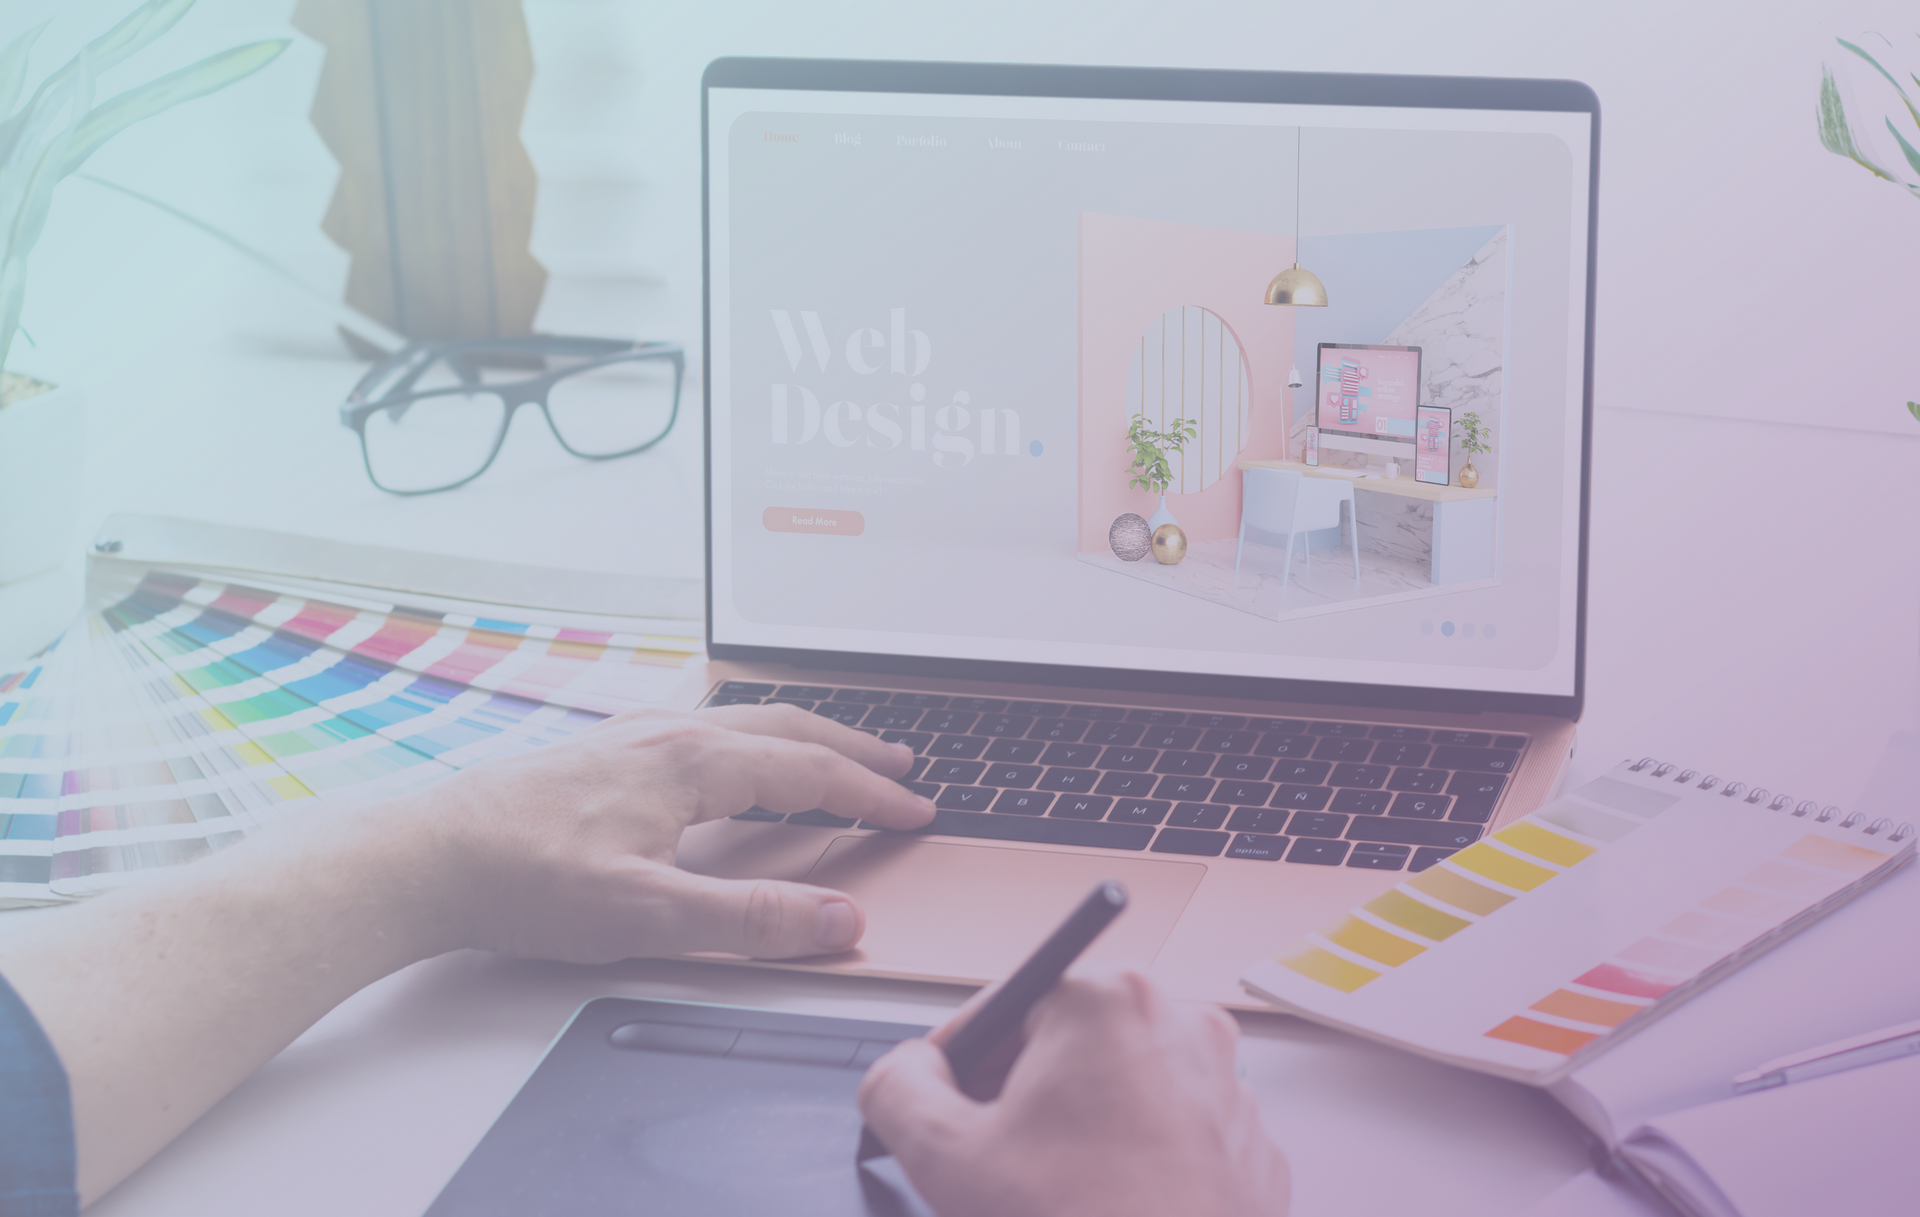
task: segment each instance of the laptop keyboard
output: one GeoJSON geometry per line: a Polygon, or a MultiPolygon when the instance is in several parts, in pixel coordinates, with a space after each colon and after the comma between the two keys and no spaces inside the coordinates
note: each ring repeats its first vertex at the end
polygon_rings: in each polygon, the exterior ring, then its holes
{"type": "MultiPolygon", "coordinates": [[[[1526,746],[1527,736],[1350,721],[1291,719],[838,687],[729,681],[717,687],[705,705],[787,703],[911,748],[918,757],[903,784],[933,800],[938,810],[925,834],[1325,866],[1419,871],[1480,838],[1526,746]]],[[[817,809],[785,816],[756,807],[733,819],[829,828],[854,827],[856,821],[817,809]]]]}

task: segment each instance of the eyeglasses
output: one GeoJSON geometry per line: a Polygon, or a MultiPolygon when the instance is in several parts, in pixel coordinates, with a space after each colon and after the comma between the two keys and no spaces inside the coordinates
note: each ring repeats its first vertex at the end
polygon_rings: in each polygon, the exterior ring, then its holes
{"type": "Polygon", "coordinates": [[[537,404],[563,449],[585,459],[604,460],[645,451],[666,436],[677,418],[685,361],[683,350],[673,343],[637,343],[614,339],[538,335],[416,344],[389,357],[370,369],[339,408],[341,423],[359,435],[366,470],[376,487],[397,495],[416,495],[448,490],[475,479],[491,465],[520,406],[537,404]],[[529,377],[526,369],[545,369],[529,377]]]}

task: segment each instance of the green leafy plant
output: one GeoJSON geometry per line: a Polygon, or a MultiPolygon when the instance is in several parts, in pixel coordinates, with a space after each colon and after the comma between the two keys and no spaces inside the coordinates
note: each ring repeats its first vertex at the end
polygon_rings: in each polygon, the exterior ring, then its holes
{"type": "MultiPolygon", "coordinates": [[[[1847,158],[1879,178],[1901,187],[1916,199],[1920,199],[1920,181],[1904,181],[1869,157],[1848,121],[1841,92],[1831,69],[1823,68],[1816,118],[1820,141],[1829,152],[1847,158]]],[[[1920,140],[1920,111],[1899,80],[1869,52],[1860,46],[1842,39],[1836,39],[1839,45],[1866,62],[1894,88],[1916,133],[1915,138],[1920,140]]],[[[1910,171],[1920,177],[1920,150],[1902,132],[1891,116],[1883,116],[1883,122],[1895,140],[1910,171]]],[[[1920,402],[1909,401],[1906,407],[1920,421],[1920,402]]],[[[1908,72],[1910,80],[1920,87],[1920,77],[1908,72]]]]}
{"type": "Polygon", "coordinates": [[[1468,453],[1469,459],[1475,455],[1484,455],[1491,452],[1491,430],[1475,412],[1467,412],[1457,423],[1457,434],[1462,452],[1468,453]]]}
{"type": "Polygon", "coordinates": [[[1196,437],[1197,429],[1193,421],[1177,417],[1164,432],[1147,427],[1144,416],[1135,416],[1130,425],[1128,436],[1132,454],[1130,487],[1142,489],[1154,494],[1164,494],[1174,479],[1167,456],[1182,452],[1185,444],[1196,437]]]}
{"type": "Polygon", "coordinates": [[[20,35],[0,56],[0,148],[0,370],[5,367],[24,303],[28,258],[46,225],[55,188],[104,144],[131,125],[183,102],[216,91],[257,71],[278,56],[291,40],[266,40],[233,48],[94,104],[96,77],[169,31],[192,6],[194,0],[149,0],[49,76],[15,109],[25,88],[29,55],[45,24],[20,35]]]}

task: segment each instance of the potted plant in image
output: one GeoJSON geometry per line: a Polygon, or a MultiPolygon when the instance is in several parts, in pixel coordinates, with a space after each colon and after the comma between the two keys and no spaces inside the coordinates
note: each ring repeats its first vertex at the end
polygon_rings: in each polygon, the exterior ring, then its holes
{"type": "Polygon", "coordinates": [[[1456,434],[1462,451],[1467,458],[1458,475],[1458,483],[1462,488],[1476,488],[1480,476],[1472,461],[1473,456],[1487,454],[1492,451],[1490,442],[1491,434],[1490,428],[1480,419],[1476,412],[1468,412],[1458,421],[1456,434]]]}
{"type": "Polygon", "coordinates": [[[111,138],[135,122],[244,78],[273,60],[289,43],[283,39],[238,46],[95,104],[96,77],[172,29],[194,0],[149,0],[42,81],[23,101],[30,53],[45,24],[20,35],[0,53],[0,163],[0,585],[58,568],[65,558],[78,513],[85,430],[82,397],[76,388],[10,365],[24,305],[28,258],[47,224],[55,188],[111,138]]]}
{"type": "Polygon", "coordinates": [[[1165,495],[1173,480],[1168,456],[1182,452],[1185,444],[1195,437],[1197,430],[1193,421],[1177,417],[1165,431],[1148,428],[1144,416],[1135,416],[1131,421],[1128,438],[1132,453],[1130,486],[1159,496],[1159,507],[1148,521],[1149,531],[1156,530],[1162,525],[1177,522],[1167,507],[1165,495]]]}

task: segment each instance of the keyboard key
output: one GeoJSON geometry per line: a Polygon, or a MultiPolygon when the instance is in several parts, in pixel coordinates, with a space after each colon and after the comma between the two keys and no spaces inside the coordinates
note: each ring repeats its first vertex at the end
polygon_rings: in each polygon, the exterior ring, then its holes
{"type": "Polygon", "coordinates": [[[941,788],[938,784],[917,780],[911,780],[900,783],[913,792],[929,799],[936,798],[941,788]]]}
{"type": "Polygon", "coordinates": [[[1435,730],[1431,741],[1438,745],[1482,748],[1489,746],[1492,737],[1489,733],[1447,730],[1435,730]]]}
{"type": "Polygon", "coordinates": [[[1348,763],[1336,765],[1329,779],[1329,784],[1336,786],[1367,789],[1380,789],[1391,774],[1387,766],[1348,763]]]}
{"type": "Polygon", "coordinates": [[[816,702],[797,699],[774,697],[766,699],[765,704],[777,704],[792,705],[809,712],[814,711],[817,706],[816,702]]]}
{"type": "Polygon", "coordinates": [[[916,754],[923,752],[933,742],[935,737],[929,733],[912,731],[889,730],[881,732],[880,738],[885,742],[906,744],[916,754]]]}
{"type": "Polygon", "coordinates": [[[1308,725],[1305,721],[1274,718],[1256,718],[1249,719],[1248,729],[1266,733],[1272,733],[1292,735],[1308,735],[1308,725]]]}
{"type": "Polygon", "coordinates": [[[1429,737],[1429,729],[1403,726],[1377,726],[1372,728],[1370,735],[1372,739],[1401,743],[1425,743],[1429,737]]]}
{"type": "Polygon", "coordinates": [[[982,716],[971,733],[978,735],[1018,738],[1024,736],[1033,721],[1030,716],[1007,714],[988,714],[982,716]]]}
{"type": "Polygon", "coordinates": [[[1411,852],[1410,847],[1390,844],[1362,842],[1354,845],[1347,861],[1346,866],[1375,869],[1399,870],[1405,866],[1411,852]]]}
{"type": "Polygon", "coordinates": [[[1124,707],[1088,705],[1074,705],[1067,710],[1068,717],[1101,721],[1118,721],[1127,718],[1127,711],[1124,707]]]}
{"type": "Polygon", "coordinates": [[[1150,847],[1152,852],[1156,852],[1200,856],[1219,856],[1231,838],[1228,833],[1201,831],[1179,828],[1166,828],[1159,833],[1150,847]]]}
{"type": "Polygon", "coordinates": [[[1171,726],[1183,725],[1187,716],[1182,712],[1152,709],[1135,709],[1128,712],[1126,718],[1128,722],[1150,725],[1171,726]]]}
{"type": "Polygon", "coordinates": [[[1205,801],[1210,797],[1216,783],[1210,778],[1170,774],[1161,778],[1154,792],[1155,797],[1162,799],[1194,801],[1205,801]]]}
{"type": "Polygon", "coordinates": [[[971,785],[950,785],[945,788],[935,800],[935,807],[956,810],[985,812],[990,808],[1000,792],[995,788],[971,785]]]}
{"type": "Polygon", "coordinates": [[[1147,773],[1115,771],[1104,773],[1095,789],[1097,793],[1122,797],[1149,797],[1161,778],[1147,773]]]}
{"type": "Polygon", "coordinates": [[[948,702],[947,696],[922,693],[903,693],[893,693],[890,704],[924,710],[944,708],[948,702]]]}
{"type": "Polygon", "coordinates": [[[1007,705],[1006,700],[986,697],[952,697],[948,703],[948,709],[973,713],[1004,713],[1007,705]]]}
{"type": "Polygon", "coordinates": [[[916,781],[921,778],[925,771],[931,764],[933,758],[919,756],[913,760],[907,773],[899,780],[905,782],[916,781]]]}
{"type": "Polygon", "coordinates": [[[1037,720],[1027,734],[1030,739],[1050,741],[1078,741],[1089,725],[1087,721],[1053,717],[1044,717],[1037,720]]]}
{"type": "Polygon", "coordinates": [[[1000,816],[941,810],[926,831],[944,835],[1085,847],[1145,850],[1155,831],[1150,826],[1081,821],[1051,817],[1000,816]]]}
{"type": "Polygon", "coordinates": [[[1283,856],[1287,842],[1286,837],[1243,833],[1234,837],[1226,852],[1226,856],[1241,859],[1271,861],[1278,860],[1283,856]]]}
{"type": "Polygon", "coordinates": [[[1484,796],[1469,795],[1455,797],[1453,810],[1448,814],[1449,819],[1460,822],[1483,824],[1490,822],[1497,799],[1484,796]]]}
{"type": "Polygon", "coordinates": [[[724,694],[735,694],[756,697],[766,697],[774,694],[775,686],[770,683],[762,683],[731,680],[721,683],[717,691],[724,694]]]}
{"type": "Polygon", "coordinates": [[[1316,736],[1324,736],[1348,738],[1366,738],[1371,730],[1366,724],[1346,722],[1316,722],[1309,729],[1309,733],[1316,736]]]}
{"type": "Polygon", "coordinates": [[[1394,796],[1390,792],[1355,789],[1343,789],[1336,792],[1330,806],[1333,811],[1352,814],[1381,815],[1386,812],[1394,796]]]}
{"type": "Polygon", "coordinates": [[[1459,747],[1441,747],[1436,749],[1433,757],[1429,763],[1434,767],[1478,771],[1504,774],[1511,773],[1517,765],[1518,752],[1506,750],[1459,747]]]}
{"type": "Polygon", "coordinates": [[[944,759],[939,759],[932,763],[924,776],[927,781],[933,782],[971,784],[985,770],[985,765],[979,761],[944,759]]]}
{"type": "Polygon", "coordinates": [[[1275,765],[1269,776],[1270,781],[1311,785],[1324,783],[1332,767],[1330,763],[1319,761],[1293,761],[1283,760],[1275,765]]]}
{"type": "Polygon", "coordinates": [[[1215,758],[1210,754],[1194,752],[1170,752],[1163,752],[1153,767],[1155,772],[1180,775],[1205,775],[1211,768],[1215,758]]]}
{"type": "Polygon", "coordinates": [[[874,705],[886,704],[891,698],[891,693],[883,691],[852,689],[842,689],[833,694],[832,700],[836,701],[874,705]]]}
{"type": "Polygon", "coordinates": [[[758,806],[754,806],[729,818],[736,820],[756,822],[780,822],[786,817],[779,813],[772,812],[758,806]]]}
{"type": "Polygon", "coordinates": [[[1413,791],[1425,793],[1436,793],[1442,791],[1450,776],[1446,770],[1420,768],[1397,768],[1387,787],[1395,791],[1413,791]]]}
{"type": "Polygon", "coordinates": [[[1137,743],[1146,728],[1140,725],[1114,722],[1096,721],[1091,724],[1087,732],[1082,738],[1082,742],[1108,746],[1130,746],[1137,743]]]}
{"type": "Polygon", "coordinates": [[[1230,753],[1237,754],[1250,752],[1261,737],[1255,732],[1232,729],[1214,729],[1205,733],[1196,747],[1200,750],[1215,753],[1230,753]]]}
{"type": "Polygon", "coordinates": [[[1175,805],[1166,821],[1167,826],[1188,829],[1217,829],[1221,827],[1232,809],[1224,805],[1214,803],[1182,802],[1175,805]]]}
{"type": "Polygon", "coordinates": [[[1033,740],[1007,739],[995,739],[984,754],[989,761],[1003,761],[1021,763],[1037,762],[1048,747],[1043,741],[1033,740]]]}
{"type": "Polygon", "coordinates": [[[1425,765],[1432,752],[1431,746],[1421,743],[1404,743],[1388,741],[1377,745],[1370,761],[1377,765],[1418,767],[1425,765]]]}
{"type": "Polygon", "coordinates": [[[778,688],[776,695],[783,698],[792,698],[815,701],[826,701],[832,697],[834,690],[830,687],[799,685],[785,685],[778,688]]]}
{"type": "Polygon", "coordinates": [[[883,730],[894,729],[904,730],[914,727],[923,712],[899,706],[876,706],[860,721],[863,727],[883,730]]]}
{"type": "Polygon", "coordinates": [[[1198,728],[1180,726],[1156,726],[1146,730],[1140,741],[1142,747],[1180,751],[1192,749],[1202,734],[1198,728]]]}
{"type": "Polygon", "coordinates": [[[1108,822],[1144,825],[1157,825],[1164,819],[1171,806],[1170,802],[1148,799],[1123,799],[1118,801],[1108,816],[1108,822]]]}
{"type": "Polygon", "coordinates": [[[756,705],[761,703],[761,698],[748,695],[722,693],[713,695],[703,704],[707,707],[716,707],[736,705],[756,705]]]}
{"type": "Polygon", "coordinates": [[[1357,817],[1350,822],[1346,833],[1347,839],[1442,847],[1450,850],[1463,848],[1478,839],[1481,831],[1478,827],[1453,823],[1379,817],[1357,817]]]}
{"type": "Polygon", "coordinates": [[[936,733],[964,733],[971,729],[978,716],[974,713],[948,709],[928,712],[918,725],[923,730],[936,733]]]}
{"type": "Polygon", "coordinates": [[[1234,811],[1226,827],[1233,831],[1254,834],[1279,834],[1290,813],[1283,809],[1241,807],[1234,811]]]}
{"type": "Polygon", "coordinates": [[[1137,747],[1109,747],[1100,758],[1100,767],[1109,770],[1144,772],[1151,769],[1160,754],[1157,750],[1137,747]]]}
{"type": "Polygon", "coordinates": [[[1414,872],[1424,871],[1456,851],[1449,849],[1433,847],[1423,847],[1415,850],[1410,868],[1414,872]]]}
{"type": "Polygon", "coordinates": [[[1099,745],[1066,743],[1055,743],[1046,746],[1042,763],[1077,768],[1110,767],[1097,765],[1102,751],[1099,745]]]}
{"type": "Polygon", "coordinates": [[[947,759],[973,759],[979,757],[992,740],[980,737],[959,735],[939,735],[927,749],[927,755],[947,759]]]}
{"type": "Polygon", "coordinates": [[[1269,759],[1255,756],[1235,755],[1223,755],[1215,763],[1211,771],[1212,776],[1253,781],[1263,780],[1274,763],[1269,759]]]}
{"type": "Polygon", "coordinates": [[[1112,798],[1095,795],[1082,795],[1064,794],[1056,797],[1050,815],[1057,817],[1086,820],[1096,820],[1104,818],[1113,802],[1112,798]]]}
{"type": "Polygon", "coordinates": [[[814,809],[787,816],[787,822],[791,824],[839,828],[853,826],[856,822],[855,818],[838,816],[821,809],[814,809]]]}
{"type": "Polygon", "coordinates": [[[1247,721],[1244,716],[1203,713],[1190,713],[1187,717],[1187,725],[1207,730],[1237,730],[1245,728],[1247,721]]]}
{"type": "Polygon", "coordinates": [[[1500,735],[1493,740],[1492,746],[1496,748],[1518,750],[1524,748],[1527,742],[1527,737],[1522,735],[1500,735]]]}
{"type": "Polygon", "coordinates": [[[1506,775],[1477,772],[1462,772],[1454,775],[1447,787],[1447,793],[1457,796],[1476,795],[1497,798],[1509,781],[1506,775]]]}
{"type": "Polygon", "coordinates": [[[1272,783],[1253,781],[1226,780],[1220,782],[1211,797],[1214,802],[1258,807],[1265,805],[1275,789],[1272,783]]]}
{"type": "Polygon", "coordinates": [[[852,726],[858,723],[867,711],[867,707],[857,703],[831,702],[821,702],[813,712],[818,715],[848,726],[852,726]]]}
{"type": "Polygon", "coordinates": [[[1444,817],[1452,801],[1450,796],[1434,794],[1404,793],[1397,796],[1388,814],[1397,817],[1424,819],[1439,819],[1444,817]]]}
{"type": "Polygon", "coordinates": [[[1349,849],[1347,842],[1310,838],[1296,838],[1285,859],[1290,862],[1335,866],[1341,865],[1349,849]]]}
{"type": "Polygon", "coordinates": [[[1314,812],[1299,812],[1294,814],[1287,830],[1290,835],[1298,837],[1337,838],[1342,837],[1349,820],[1343,815],[1314,812]]]}
{"type": "Polygon", "coordinates": [[[1254,753],[1260,756],[1282,758],[1303,758],[1309,756],[1316,741],[1312,736],[1293,734],[1265,734],[1255,748],[1254,753]]]}
{"type": "Polygon", "coordinates": [[[1368,760],[1375,748],[1373,741],[1362,738],[1327,737],[1320,740],[1312,753],[1313,759],[1342,762],[1362,762],[1368,760]]]}
{"type": "Polygon", "coordinates": [[[1012,701],[1007,708],[1009,713],[1034,716],[1041,718],[1056,718],[1065,714],[1067,707],[1062,703],[1030,701],[1012,701]]]}
{"type": "Polygon", "coordinates": [[[978,781],[983,785],[1007,788],[1031,789],[1043,771],[1042,766],[1001,763],[991,763],[978,781]]]}
{"type": "Polygon", "coordinates": [[[994,813],[1038,816],[1046,813],[1055,796],[1049,793],[1009,789],[1002,792],[991,808],[994,813]]]}
{"type": "Polygon", "coordinates": [[[1333,793],[1329,787],[1282,784],[1270,802],[1271,806],[1300,810],[1317,811],[1326,807],[1333,793]]]}
{"type": "Polygon", "coordinates": [[[1052,767],[1047,769],[1039,784],[1040,789],[1058,792],[1082,794],[1092,792],[1100,776],[1096,770],[1064,767],[1052,767]]]}

